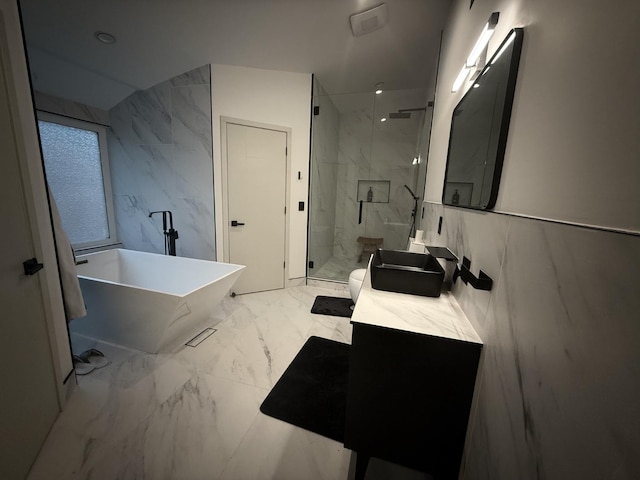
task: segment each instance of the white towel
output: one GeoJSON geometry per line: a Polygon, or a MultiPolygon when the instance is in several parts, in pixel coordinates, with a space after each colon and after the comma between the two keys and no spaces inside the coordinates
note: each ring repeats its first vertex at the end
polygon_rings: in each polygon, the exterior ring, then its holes
{"type": "Polygon", "coordinates": [[[75,256],[69,240],[63,228],[58,210],[54,199],[49,188],[49,197],[54,235],[56,240],[56,247],[62,290],[64,306],[67,322],[77,318],[85,316],[87,313],[79,283],[75,261],[75,256]]]}

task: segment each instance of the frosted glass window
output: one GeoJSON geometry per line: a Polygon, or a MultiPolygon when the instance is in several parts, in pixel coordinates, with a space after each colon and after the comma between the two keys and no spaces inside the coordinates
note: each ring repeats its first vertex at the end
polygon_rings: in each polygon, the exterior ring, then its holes
{"type": "Polygon", "coordinates": [[[64,229],[74,247],[107,243],[111,238],[107,196],[105,192],[105,184],[103,176],[103,159],[101,153],[99,131],[45,121],[41,119],[38,123],[47,179],[52,194],[58,208],[64,229]]]}

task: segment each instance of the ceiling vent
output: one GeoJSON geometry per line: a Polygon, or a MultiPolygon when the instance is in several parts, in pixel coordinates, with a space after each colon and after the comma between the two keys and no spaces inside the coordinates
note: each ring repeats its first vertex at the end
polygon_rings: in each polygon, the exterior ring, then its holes
{"type": "Polygon", "coordinates": [[[370,33],[383,27],[387,22],[387,5],[384,3],[369,10],[356,14],[350,16],[350,20],[352,31],[354,36],[359,36],[370,33]]]}

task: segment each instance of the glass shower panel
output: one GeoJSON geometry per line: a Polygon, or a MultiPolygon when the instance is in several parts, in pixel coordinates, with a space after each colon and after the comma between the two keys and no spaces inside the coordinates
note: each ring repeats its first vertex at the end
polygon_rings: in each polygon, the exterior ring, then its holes
{"type": "Polygon", "coordinates": [[[308,277],[328,280],[346,282],[352,270],[366,267],[371,249],[376,246],[405,250],[412,225],[412,211],[416,205],[421,205],[421,199],[415,200],[409,190],[421,196],[424,188],[424,174],[420,185],[420,173],[425,165],[414,164],[413,159],[418,155],[419,137],[424,121],[425,90],[389,92],[377,96],[372,92],[350,94],[328,95],[316,80],[314,84],[314,110],[312,133],[308,268],[308,277]],[[403,108],[416,109],[397,117],[398,110],[403,108]]]}
{"type": "Polygon", "coordinates": [[[368,236],[384,238],[384,248],[402,250],[407,248],[408,240],[415,230],[415,224],[419,219],[424,183],[420,184],[419,179],[421,170],[426,170],[421,157],[418,164],[420,134],[423,128],[426,110],[426,93],[424,89],[388,91],[376,97],[374,117],[374,129],[370,167],[372,179],[390,182],[390,194],[388,203],[377,205],[369,210],[366,221],[368,236]],[[414,218],[414,211],[418,217],[414,218]]]}
{"type": "Polygon", "coordinates": [[[370,166],[373,112],[374,101],[373,93],[364,93],[337,95],[327,95],[320,84],[314,81],[314,110],[312,136],[308,276],[329,280],[346,281],[351,270],[361,267],[358,262],[360,246],[356,240],[365,233],[365,222],[360,217],[358,199],[358,181],[370,179],[370,166]]]}

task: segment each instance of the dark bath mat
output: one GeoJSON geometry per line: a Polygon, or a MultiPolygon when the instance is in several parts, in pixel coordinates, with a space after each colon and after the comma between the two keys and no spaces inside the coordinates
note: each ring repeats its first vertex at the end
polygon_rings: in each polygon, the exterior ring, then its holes
{"type": "Polygon", "coordinates": [[[319,337],[312,336],[307,341],[259,408],[262,413],[340,442],[344,442],[344,434],[350,345],[319,337]]]}
{"type": "Polygon", "coordinates": [[[349,298],[345,298],[325,296],[317,296],[310,313],[346,317],[351,317],[352,313],[351,305],[354,305],[353,301],[349,298]]]}

